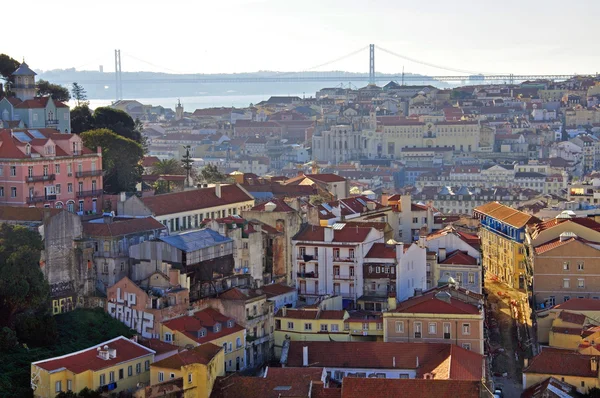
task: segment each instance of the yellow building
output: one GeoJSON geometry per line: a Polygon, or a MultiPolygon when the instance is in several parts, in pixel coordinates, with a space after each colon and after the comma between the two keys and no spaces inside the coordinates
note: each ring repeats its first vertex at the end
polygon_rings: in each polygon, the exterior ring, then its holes
{"type": "Polygon", "coordinates": [[[507,283],[509,286],[523,290],[530,279],[531,273],[527,268],[525,241],[526,226],[541,222],[537,218],[497,202],[492,202],[476,207],[473,211],[473,217],[481,222],[480,235],[483,260],[482,265],[487,273],[498,277],[500,281],[507,283]]]}
{"type": "Polygon", "coordinates": [[[245,328],[237,324],[234,319],[229,318],[212,308],[207,308],[189,315],[172,319],[161,324],[160,340],[185,348],[199,346],[207,343],[211,343],[224,348],[224,358],[226,370],[230,372],[241,370],[247,366],[245,355],[246,333],[245,328]]]}
{"type": "Polygon", "coordinates": [[[211,394],[216,378],[225,375],[225,363],[223,347],[208,343],[166,358],[151,365],[151,386],[145,389],[145,397],[150,398],[156,396],[165,397],[162,386],[168,383],[173,386],[168,390],[174,396],[196,398],[208,398],[211,394]]]}
{"type": "MultiPolygon", "coordinates": [[[[384,331],[383,318],[381,314],[376,315],[366,312],[357,311],[345,320],[345,330],[349,333],[351,341],[384,341],[384,331]]],[[[395,297],[393,299],[395,302],[395,297]]]]}
{"type": "Polygon", "coordinates": [[[101,389],[108,392],[115,393],[127,390],[131,391],[137,388],[138,383],[148,383],[150,379],[150,366],[154,359],[154,351],[124,337],[122,336],[86,349],[62,356],[35,362],[31,364],[31,383],[35,397],[54,397],[62,391],[69,391],[78,392],[85,388],[93,390],[101,389]]]}
{"type": "Polygon", "coordinates": [[[349,318],[348,313],[344,310],[322,310],[319,308],[312,308],[292,309],[283,307],[275,314],[275,343],[276,357],[280,354],[282,345],[286,337],[293,341],[350,341],[350,336],[349,332],[345,327],[345,320],[349,318]]]}

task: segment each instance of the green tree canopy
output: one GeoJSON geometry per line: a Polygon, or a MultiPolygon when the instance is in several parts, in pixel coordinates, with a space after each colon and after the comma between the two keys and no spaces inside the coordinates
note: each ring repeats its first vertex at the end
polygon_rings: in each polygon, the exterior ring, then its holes
{"type": "Polygon", "coordinates": [[[208,164],[201,170],[201,174],[204,180],[208,183],[222,182],[227,180],[227,176],[218,170],[217,166],[208,164]]]}
{"type": "Polygon", "coordinates": [[[94,120],[90,109],[87,103],[84,103],[73,108],[70,113],[71,121],[71,129],[72,133],[79,134],[86,131],[94,129],[94,120]]]}
{"type": "Polygon", "coordinates": [[[19,62],[11,57],[5,54],[0,54],[0,75],[4,81],[9,81],[13,72],[20,66],[19,62]]]}
{"type": "Polygon", "coordinates": [[[184,175],[185,171],[181,163],[175,159],[166,159],[157,161],[152,167],[152,175],[184,175]]]}
{"type": "Polygon", "coordinates": [[[108,107],[97,107],[93,114],[93,129],[109,129],[121,136],[132,140],[138,143],[141,143],[141,132],[132,118],[125,112],[121,110],[108,107]]]}
{"type": "Polygon", "coordinates": [[[37,89],[37,95],[42,96],[50,95],[54,99],[63,102],[69,101],[71,99],[69,89],[60,85],[54,84],[42,79],[41,79],[36,83],[37,89]]]}
{"type": "Polygon", "coordinates": [[[93,149],[99,146],[102,147],[104,179],[104,190],[110,193],[117,193],[123,191],[134,191],[136,183],[140,181],[143,169],[141,165],[141,161],[143,156],[143,150],[140,144],[130,139],[123,137],[108,129],[94,129],[81,134],[84,145],[89,148],[93,149]]]}
{"type": "Polygon", "coordinates": [[[77,106],[79,106],[83,104],[87,104],[87,95],[86,91],[83,86],[77,83],[78,82],[73,82],[75,83],[72,83],[72,95],[75,100],[76,100],[77,104],[77,106]]]}

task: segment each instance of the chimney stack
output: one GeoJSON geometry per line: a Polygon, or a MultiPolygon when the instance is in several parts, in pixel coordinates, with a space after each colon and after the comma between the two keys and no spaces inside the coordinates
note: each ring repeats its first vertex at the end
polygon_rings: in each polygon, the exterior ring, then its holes
{"type": "Polygon", "coordinates": [[[221,186],[220,182],[217,182],[215,185],[215,193],[218,198],[221,198],[221,186]]]}
{"type": "Polygon", "coordinates": [[[327,242],[332,242],[334,237],[334,232],[333,228],[329,227],[325,227],[324,230],[324,241],[327,242]]]}
{"type": "Polygon", "coordinates": [[[288,307],[284,306],[282,308],[282,313],[283,317],[286,317],[287,313],[287,308],[288,307]]]}
{"type": "Polygon", "coordinates": [[[303,349],[303,366],[306,367],[308,366],[308,346],[304,346],[303,349]]]}

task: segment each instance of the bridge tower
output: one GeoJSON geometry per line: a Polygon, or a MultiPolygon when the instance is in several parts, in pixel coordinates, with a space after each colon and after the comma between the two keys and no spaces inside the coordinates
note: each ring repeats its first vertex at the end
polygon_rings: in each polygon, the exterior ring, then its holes
{"type": "Polygon", "coordinates": [[[370,43],[369,48],[370,59],[369,62],[369,84],[375,84],[375,45],[370,43]]]}
{"type": "Polygon", "coordinates": [[[122,92],[122,82],[121,59],[121,55],[120,50],[115,49],[115,78],[116,98],[115,96],[116,101],[123,99],[122,92]]]}

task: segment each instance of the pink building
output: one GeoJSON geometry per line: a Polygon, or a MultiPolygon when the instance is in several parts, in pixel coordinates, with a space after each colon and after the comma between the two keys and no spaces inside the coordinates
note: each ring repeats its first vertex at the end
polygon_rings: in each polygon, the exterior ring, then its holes
{"type": "Polygon", "coordinates": [[[0,205],[17,206],[64,208],[72,212],[99,212],[103,209],[101,204],[103,187],[102,172],[102,157],[100,148],[94,151],[84,147],[81,139],[78,135],[60,133],[53,129],[1,129],[0,134],[0,205]]]}

